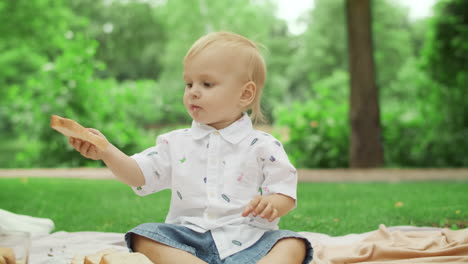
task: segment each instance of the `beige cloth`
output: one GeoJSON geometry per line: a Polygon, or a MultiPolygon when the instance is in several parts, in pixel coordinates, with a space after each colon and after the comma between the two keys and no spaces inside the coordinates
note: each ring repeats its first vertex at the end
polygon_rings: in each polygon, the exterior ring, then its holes
{"type": "Polygon", "coordinates": [[[456,230],[443,229],[439,231],[427,231],[423,232],[411,231],[407,232],[397,231],[389,231],[384,225],[380,225],[379,229],[373,232],[368,236],[362,240],[350,245],[323,245],[319,244],[313,245],[314,249],[314,257],[313,264],[328,264],[361,263],[372,264],[383,263],[468,263],[468,229],[456,230]]]}

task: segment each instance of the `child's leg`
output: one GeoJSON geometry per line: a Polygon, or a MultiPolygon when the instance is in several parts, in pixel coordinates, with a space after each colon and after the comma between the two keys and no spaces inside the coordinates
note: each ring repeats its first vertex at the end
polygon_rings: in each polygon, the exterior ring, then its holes
{"type": "Polygon", "coordinates": [[[285,238],[278,241],[273,247],[268,254],[259,261],[258,264],[268,264],[281,263],[302,264],[306,255],[306,247],[305,243],[302,239],[296,238],[285,238]]]}
{"type": "Polygon", "coordinates": [[[142,236],[134,234],[132,237],[133,249],[135,252],[139,252],[147,256],[153,263],[158,264],[168,264],[187,263],[200,264],[207,263],[193,255],[185,251],[162,244],[142,236]]]}

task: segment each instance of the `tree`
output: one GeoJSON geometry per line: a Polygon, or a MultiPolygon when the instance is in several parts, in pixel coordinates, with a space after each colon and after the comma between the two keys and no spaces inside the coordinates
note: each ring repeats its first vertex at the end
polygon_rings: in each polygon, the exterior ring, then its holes
{"type": "Polygon", "coordinates": [[[350,111],[349,115],[351,128],[350,166],[356,168],[377,167],[383,165],[383,151],[380,139],[381,134],[379,104],[378,101],[378,91],[375,83],[371,23],[371,13],[370,0],[348,0],[346,4],[348,32],[348,43],[349,47],[351,92],[350,95],[350,111]]]}
{"type": "MultiPolygon", "coordinates": [[[[319,81],[332,75],[334,71],[348,71],[348,57],[346,29],[345,0],[316,0],[314,9],[306,13],[305,21],[308,25],[306,32],[297,40],[300,44],[291,60],[289,69],[286,73],[290,82],[289,89],[295,98],[308,98],[314,95],[314,84],[319,81]]],[[[372,13],[373,18],[372,22],[374,45],[374,55],[376,71],[376,81],[384,98],[392,98],[393,94],[389,88],[398,72],[408,59],[414,56],[414,49],[411,43],[411,24],[408,18],[408,11],[393,1],[385,0],[373,0],[372,13]]]]}

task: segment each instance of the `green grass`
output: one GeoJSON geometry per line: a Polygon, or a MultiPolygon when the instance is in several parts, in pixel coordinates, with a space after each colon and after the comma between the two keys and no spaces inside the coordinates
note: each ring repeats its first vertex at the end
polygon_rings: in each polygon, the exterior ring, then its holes
{"type": "MultiPolygon", "coordinates": [[[[420,182],[413,183],[300,183],[298,190],[299,202],[297,208],[282,219],[280,227],[284,229],[325,233],[332,235],[366,232],[377,229],[380,223],[387,226],[402,225],[429,226],[441,226],[455,228],[468,228],[468,182],[420,182]]],[[[56,224],[56,231],[95,231],[124,232],[140,223],[149,222],[163,222],[169,206],[170,192],[166,191],[153,195],[142,197],[135,195],[130,188],[117,181],[107,180],[54,179],[36,178],[18,178],[8,179],[2,178],[0,182],[0,208],[20,214],[51,218],[56,224]]]]}

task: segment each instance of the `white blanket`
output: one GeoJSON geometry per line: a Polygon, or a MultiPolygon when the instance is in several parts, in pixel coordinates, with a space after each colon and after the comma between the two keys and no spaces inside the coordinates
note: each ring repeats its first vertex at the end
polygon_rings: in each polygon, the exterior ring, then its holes
{"type": "Polygon", "coordinates": [[[41,236],[49,234],[55,227],[54,223],[51,219],[34,217],[29,216],[25,215],[15,214],[11,212],[4,210],[0,209],[0,232],[3,230],[12,230],[30,232],[32,237],[41,236]]]}
{"type": "MultiPolygon", "coordinates": [[[[95,232],[67,232],[61,231],[50,234],[54,226],[52,220],[14,214],[0,209],[0,229],[9,230],[13,229],[32,232],[32,237],[30,255],[30,264],[69,264],[72,258],[77,255],[88,255],[107,248],[113,248],[123,252],[127,252],[123,233],[95,232]]],[[[314,248],[314,256],[321,253],[317,249],[323,249],[327,247],[342,246],[352,246],[358,244],[365,239],[377,231],[372,231],[367,233],[353,234],[333,237],[325,234],[309,232],[299,232],[303,235],[311,242],[314,248]]],[[[387,228],[388,232],[399,231],[407,232],[410,231],[436,231],[441,229],[430,227],[397,226],[387,228]]]]}

